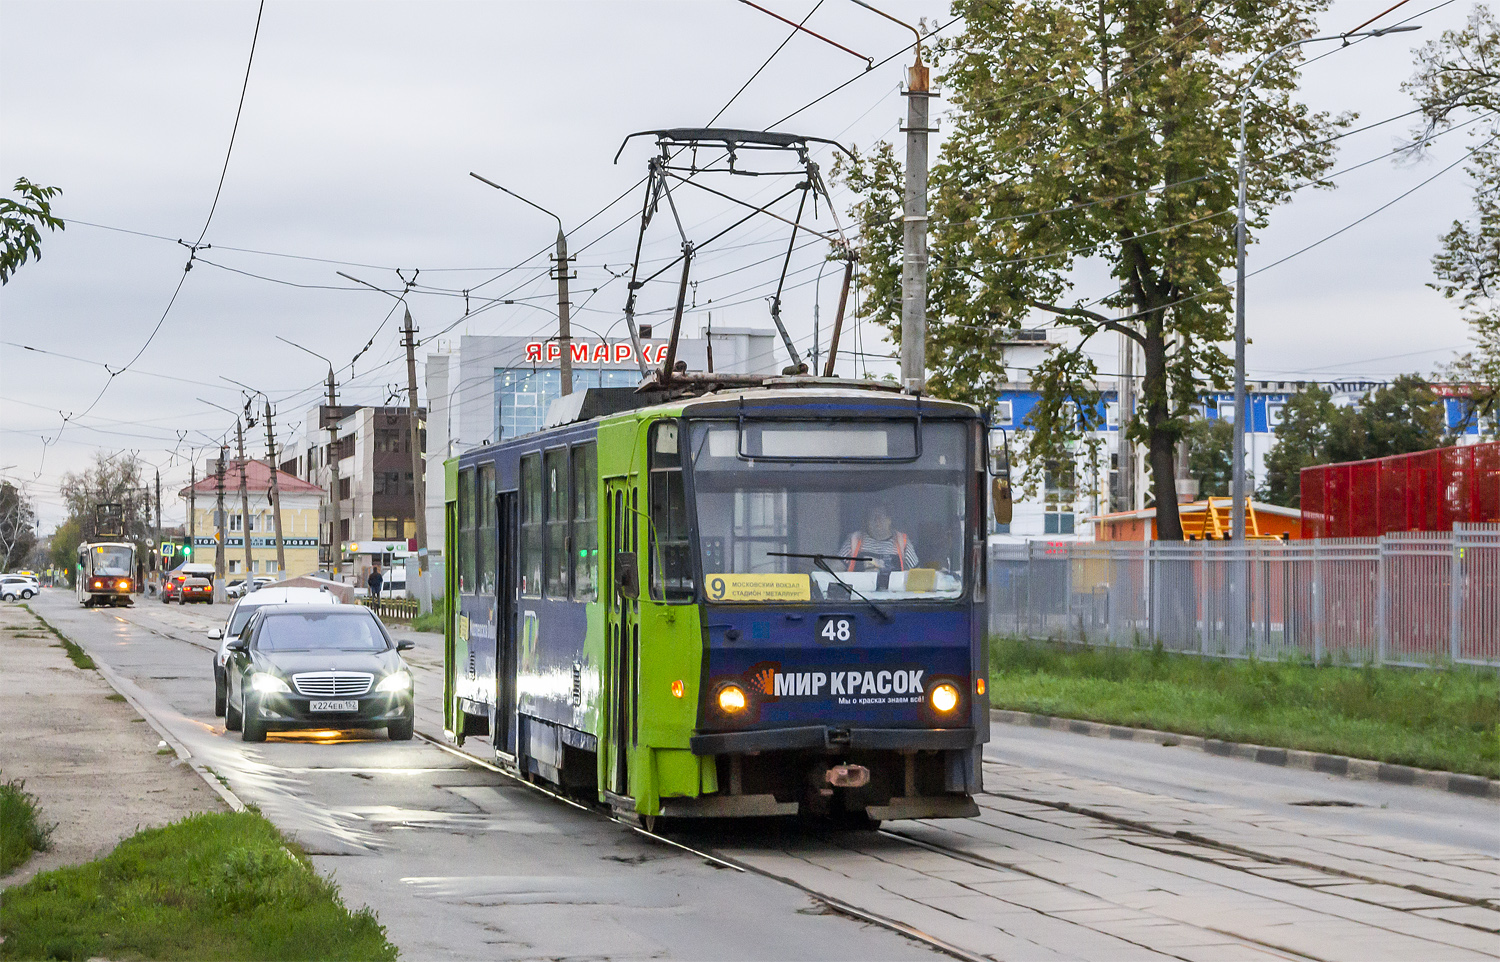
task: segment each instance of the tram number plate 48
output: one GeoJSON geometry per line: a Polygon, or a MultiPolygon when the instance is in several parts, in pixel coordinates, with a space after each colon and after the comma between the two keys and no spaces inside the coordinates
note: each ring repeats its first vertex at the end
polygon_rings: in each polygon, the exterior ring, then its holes
{"type": "Polygon", "coordinates": [[[309,710],[316,712],[324,711],[331,712],[345,712],[358,710],[358,700],[314,700],[309,702],[309,710]]]}
{"type": "Polygon", "coordinates": [[[816,635],[819,642],[826,644],[853,644],[855,639],[853,619],[848,616],[834,615],[823,615],[818,618],[816,624],[816,635]]]}

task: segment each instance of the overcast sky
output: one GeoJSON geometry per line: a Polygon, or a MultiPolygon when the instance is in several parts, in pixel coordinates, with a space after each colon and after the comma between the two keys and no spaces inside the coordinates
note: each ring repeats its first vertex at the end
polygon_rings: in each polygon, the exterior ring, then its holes
{"type": "MultiPolygon", "coordinates": [[[[343,365],[375,334],[341,397],[347,403],[383,403],[405,373],[391,298],[341,279],[337,269],[383,287],[399,286],[396,268],[437,289],[410,298],[420,334],[550,334],[545,259],[556,230],[551,219],[468,177],[473,169],[555,210],[568,229],[578,261],[576,337],[620,319],[625,286],[610,277],[630,264],[638,193],[578,227],[643,176],[650,141],[638,141],[613,165],[622,137],[635,130],[707,124],[790,32],[787,26],[736,2],[267,3],[229,172],[202,251],[160,330],[130,371],[111,378],[146,342],[183,275],[190,242],[202,231],[224,161],[256,18],[256,3],[8,2],[0,7],[6,54],[0,65],[0,180],[6,188],[19,176],[64,188],[56,209],[71,225],[44,238],[43,260],[26,265],[0,295],[0,470],[34,495],[46,531],[63,517],[56,483],[102,450],[132,450],[162,470],[165,519],[179,519],[189,452],[222,435],[232,418],[198,399],[237,409],[241,392],[220,375],[250,384],[277,399],[279,432],[297,432],[327,368],[273,336],[295,340],[343,365]],[[475,309],[486,296],[518,299],[465,319],[465,288],[475,309]]],[[[1382,377],[1432,369],[1466,343],[1456,307],[1426,287],[1437,238],[1469,208],[1470,184],[1457,168],[1350,231],[1250,282],[1251,377],[1277,379],[1382,377]]],[[[799,34],[724,112],[719,125],[764,128],[852,77],[854,81],[778,128],[864,145],[896,135],[903,56],[866,74],[859,59],[799,34]]],[[[1411,49],[1464,21],[1470,1],[1414,0],[1385,23],[1422,11],[1423,31],[1355,45],[1307,66],[1302,97],[1315,109],[1358,111],[1366,123],[1412,109],[1399,84],[1411,74],[1411,49]]],[[[1289,254],[1371,212],[1460,158],[1473,142],[1462,132],[1439,139],[1419,164],[1376,162],[1339,178],[1337,191],[1301,191],[1251,251],[1251,268],[1289,254]]],[[[770,326],[765,299],[775,284],[780,226],[754,223],[697,261],[693,334],[712,308],[714,325],[770,326]]],[[[880,62],[911,36],[845,0],[824,0],[807,25],[880,62]]],[[[794,257],[784,314],[794,339],[811,344],[814,291],[821,291],[824,342],[838,294],[836,269],[816,285],[819,251],[813,246],[794,257]]],[[[1404,119],[1342,141],[1336,170],[1392,150],[1412,129],[1404,119]]],[[[730,206],[703,194],[684,199],[684,221],[699,240],[729,221],[730,206]]],[[[1326,32],[1343,32],[1390,5],[1389,0],[1336,0],[1320,21],[1326,32]]],[[[947,23],[945,2],[887,2],[895,16],[947,23]]],[[[679,245],[668,221],[655,222],[647,255],[674,256],[679,245]]],[[[645,289],[642,312],[670,310],[674,282],[645,289]]],[[[801,20],[816,0],[765,0],[779,14],[801,20]]],[[[1104,278],[1083,273],[1076,293],[1091,298],[1104,278]]],[[[1101,370],[1113,371],[1112,345],[1102,345],[1101,370]]],[[[861,345],[872,355],[886,352],[873,333],[861,345]]],[[[258,428],[251,455],[265,452],[258,428]]]]}

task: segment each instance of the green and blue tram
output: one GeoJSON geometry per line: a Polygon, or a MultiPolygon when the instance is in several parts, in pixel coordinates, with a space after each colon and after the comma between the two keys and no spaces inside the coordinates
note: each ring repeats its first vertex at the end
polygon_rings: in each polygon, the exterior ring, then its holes
{"type": "Polygon", "coordinates": [[[501,763],[528,777],[644,817],[814,815],[855,821],[973,815],[982,783],[981,750],[989,736],[984,572],[986,425],[974,407],[867,386],[833,386],[825,379],[791,378],[682,398],[609,387],[571,396],[569,411],[544,430],[465,453],[446,464],[445,729],[454,741],[485,737],[501,763]]]}

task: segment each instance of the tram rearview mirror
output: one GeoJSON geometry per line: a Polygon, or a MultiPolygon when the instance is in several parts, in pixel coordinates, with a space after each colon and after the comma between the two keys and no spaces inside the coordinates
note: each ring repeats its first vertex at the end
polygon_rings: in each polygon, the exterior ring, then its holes
{"type": "Polygon", "coordinates": [[[615,556],[614,575],[614,583],[616,591],[621,596],[634,600],[639,598],[640,592],[640,582],[637,555],[633,552],[617,552],[615,556]]]}
{"type": "Polygon", "coordinates": [[[1002,429],[991,430],[989,435],[988,448],[989,471],[992,478],[991,504],[993,517],[996,524],[1008,525],[1012,522],[1013,506],[1013,498],[1011,482],[1011,465],[1008,434],[1002,429]]]}

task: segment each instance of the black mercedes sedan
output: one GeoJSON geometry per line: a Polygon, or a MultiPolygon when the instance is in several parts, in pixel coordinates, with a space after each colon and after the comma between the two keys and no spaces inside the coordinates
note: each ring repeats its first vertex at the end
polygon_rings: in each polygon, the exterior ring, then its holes
{"type": "Polygon", "coordinates": [[[228,686],[225,722],[227,731],[240,731],[245,742],[265,741],[267,732],[311,728],[327,729],[386,728],[391,740],[410,740],[414,730],[413,685],[410,670],[398,653],[413,647],[410,642],[394,643],[374,613],[362,606],[276,605],[261,608],[230,644],[226,676],[228,686]]]}

